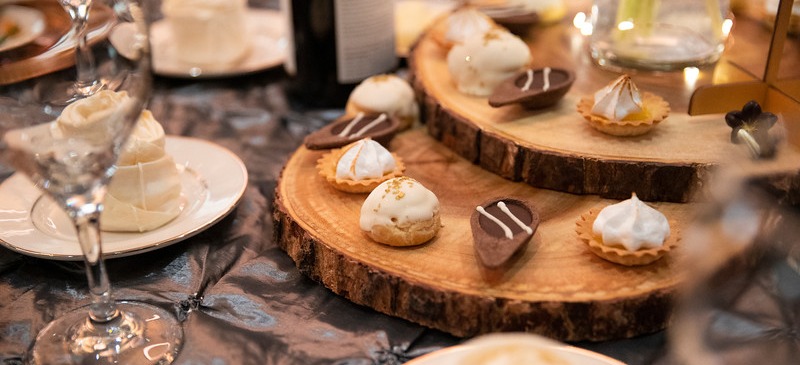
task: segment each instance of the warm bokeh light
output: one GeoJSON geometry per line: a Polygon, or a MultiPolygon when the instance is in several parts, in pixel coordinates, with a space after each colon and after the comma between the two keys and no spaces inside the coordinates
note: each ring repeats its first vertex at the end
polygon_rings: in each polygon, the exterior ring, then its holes
{"type": "Polygon", "coordinates": [[[581,34],[585,36],[591,35],[593,30],[592,23],[587,19],[587,15],[583,12],[578,12],[573,19],[573,25],[580,30],[581,34]]]}
{"type": "Polygon", "coordinates": [[[700,74],[700,70],[696,67],[686,67],[683,69],[685,85],[690,90],[694,90],[695,86],[700,74]]]}
{"type": "Polygon", "coordinates": [[[576,28],[581,29],[587,18],[586,14],[582,12],[578,12],[573,19],[573,24],[576,28]]]}
{"type": "Polygon", "coordinates": [[[722,24],[722,34],[725,38],[729,35],[733,25],[733,20],[731,19],[725,19],[722,24]]]}
{"type": "Polygon", "coordinates": [[[622,22],[618,23],[617,28],[621,31],[630,30],[634,28],[634,23],[631,21],[628,20],[624,21],[620,21],[622,22]]]}

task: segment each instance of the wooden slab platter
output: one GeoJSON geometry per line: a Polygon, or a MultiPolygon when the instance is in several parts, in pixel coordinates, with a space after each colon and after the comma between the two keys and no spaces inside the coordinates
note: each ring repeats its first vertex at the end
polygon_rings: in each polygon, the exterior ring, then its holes
{"type": "MultiPolygon", "coordinates": [[[[593,66],[586,55],[581,36],[564,23],[536,29],[529,40],[535,69],[548,66],[572,69],[577,77],[572,89],[558,105],[534,112],[517,106],[490,108],[486,99],[459,94],[451,80],[445,62],[446,53],[425,34],[414,46],[408,60],[412,84],[420,96],[426,127],[399,134],[389,148],[404,159],[407,173],[438,195],[444,227],[431,242],[412,248],[391,247],[371,241],[358,227],[360,208],[367,194],[346,194],[333,189],[317,173],[315,164],[324,152],[298,149],[285,166],[277,186],[274,214],[276,240],[302,272],[353,302],[462,337],[501,331],[528,331],[567,341],[620,339],[665,329],[676,290],[685,278],[679,264],[685,248],[680,245],[660,261],[633,269],[608,262],[592,254],[574,231],[581,213],[626,199],[633,192],[666,215],[672,222],[673,235],[683,235],[699,207],[714,169],[728,163],[759,176],[789,203],[800,204],[800,156],[793,143],[783,146],[774,160],[753,162],[742,148],[729,143],[730,131],[721,115],[690,117],[686,112],[693,87],[713,82],[712,77],[730,81],[745,80],[753,75],[724,60],[714,67],[702,69],[697,78],[685,78],[682,73],[633,75],[640,89],[662,95],[672,106],[670,118],[649,134],[631,139],[608,136],[591,129],[574,109],[579,98],[600,88],[619,75],[593,66]],[[526,200],[536,207],[542,222],[529,244],[504,267],[496,270],[483,269],[477,261],[469,221],[476,205],[498,195],[526,200]]],[[[739,26],[745,31],[736,43],[756,47],[763,42],[753,41],[760,28],[739,26]]]]}
{"type": "MultiPolygon", "coordinates": [[[[315,164],[324,152],[299,148],[287,163],[277,186],[274,214],[276,240],[295,262],[301,271],[347,299],[385,313],[461,336],[501,331],[530,331],[563,340],[600,340],[629,337],[663,329],[667,324],[674,293],[683,276],[678,264],[681,249],[673,250],[667,257],[647,266],[630,268],[604,261],[591,253],[575,233],[575,224],[581,213],[617,202],[594,196],[582,196],[535,188],[523,183],[512,182],[471,163],[434,140],[421,128],[396,136],[389,149],[402,157],[407,166],[406,175],[415,178],[439,197],[443,227],[430,243],[410,248],[391,247],[371,241],[358,227],[360,208],[367,194],[349,194],[335,190],[317,174],[315,164]],[[508,196],[527,200],[537,208],[542,222],[528,246],[502,270],[485,270],[476,261],[469,221],[475,207],[492,196],[508,196]]],[[[682,232],[690,221],[695,204],[653,203],[655,207],[674,221],[673,230],[682,232]]]]}
{"type": "MultiPolygon", "coordinates": [[[[670,104],[672,111],[669,117],[651,132],[639,137],[617,137],[604,134],[590,127],[575,109],[581,97],[592,94],[620,75],[593,66],[584,47],[584,40],[577,31],[563,24],[537,29],[535,35],[529,39],[534,68],[557,67],[574,70],[577,78],[569,92],[556,106],[539,110],[528,110],[516,105],[494,108],[488,105],[487,98],[466,95],[458,91],[448,71],[445,51],[428,35],[423,36],[412,51],[408,61],[415,89],[420,93],[427,126],[432,136],[462,156],[488,170],[513,181],[523,181],[533,186],[578,194],[596,194],[606,198],[624,199],[634,190],[642,200],[684,202],[705,197],[703,187],[711,172],[721,164],[741,164],[775,178],[783,179],[781,190],[796,197],[800,192],[800,154],[794,146],[789,145],[782,149],[775,160],[752,163],[739,147],[730,143],[730,128],[724,123],[724,115],[689,116],[686,109],[694,87],[712,82],[709,75],[734,78],[741,72],[724,59],[717,68],[705,68],[697,78],[686,77],[683,72],[631,75],[641,90],[655,93],[665,98],[670,104]]],[[[754,32],[765,32],[757,27],[754,32]]]]}

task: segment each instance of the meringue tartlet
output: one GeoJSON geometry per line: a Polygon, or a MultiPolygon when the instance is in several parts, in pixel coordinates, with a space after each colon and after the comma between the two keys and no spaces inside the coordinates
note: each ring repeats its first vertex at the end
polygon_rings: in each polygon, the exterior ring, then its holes
{"type": "Polygon", "coordinates": [[[354,193],[363,193],[371,191],[382,182],[397,176],[402,176],[405,166],[400,157],[390,152],[379,143],[369,138],[364,138],[323,155],[317,162],[318,173],[335,188],[342,191],[354,193]]]}
{"type": "Polygon", "coordinates": [[[576,223],[576,231],[578,235],[588,246],[591,252],[608,261],[628,266],[646,265],[659,259],[676,246],[679,240],[678,236],[671,227],[666,217],[660,212],[641,201],[633,194],[630,199],[606,207],[601,210],[593,209],[582,215],[576,223]]]}
{"type": "Polygon", "coordinates": [[[577,105],[577,110],[589,123],[592,127],[604,133],[617,136],[638,136],[648,132],[669,116],[670,108],[668,103],[661,97],[649,92],[641,92],[628,75],[622,75],[592,95],[583,97],[577,105]]]}

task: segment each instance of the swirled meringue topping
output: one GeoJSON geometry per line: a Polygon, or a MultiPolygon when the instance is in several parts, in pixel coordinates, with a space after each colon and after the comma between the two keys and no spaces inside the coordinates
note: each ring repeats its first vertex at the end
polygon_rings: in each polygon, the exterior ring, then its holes
{"type": "Polygon", "coordinates": [[[593,234],[602,237],[603,244],[610,246],[620,245],[629,251],[636,251],[643,248],[660,248],[670,233],[669,223],[664,215],[640,201],[634,193],[630,199],[608,206],[601,211],[593,223],[593,234]]]}
{"type": "Polygon", "coordinates": [[[623,75],[618,78],[598,91],[594,95],[594,103],[591,114],[602,116],[608,119],[617,121],[622,120],[629,116],[644,112],[639,90],[628,75],[623,75]]]}
{"type": "Polygon", "coordinates": [[[336,170],[336,178],[344,180],[361,180],[379,178],[395,169],[396,165],[394,158],[388,150],[378,143],[369,138],[365,138],[343,147],[344,151],[337,163],[336,170]]]}

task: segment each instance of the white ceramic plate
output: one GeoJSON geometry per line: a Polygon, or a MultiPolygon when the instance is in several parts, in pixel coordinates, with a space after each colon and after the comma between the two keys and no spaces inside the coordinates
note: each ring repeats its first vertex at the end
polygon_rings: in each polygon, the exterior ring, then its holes
{"type": "Polygon", "coordinates": [[[45,15],[39,10],[24,6],[10,5],[0,6],[0,18],[13,21],[19,28],[19,32],[0,43],[0,52],[16,48],[32,42],[44,32],[46,27],[45,15]]]}
{"type": "Polygon", "coordinates": [[[456,346],[446,348],[415,359],[405,363],[409,365],[479,365],[502,364],[570,365],[626,365],[621,362],[597,353],[553,341],[537,335],[514,333],[503,333],[486,335],[456,346]]]}
{"type": "MultiPolygon", "coordinates": [[[[229,150],[207,141],[192,138],[168,136],[166,140],[166,150],[174,159],[179,168],[182,187],[182,210],[178,217],[161,227],[144,233],[102,233],[104,258],[121,257],[149,251],[175,243],[197,234],[220,220],[235,208],[244,192],[248,179],[247,171],[242,161],[229,150]]],[[[17,173],[5,180],[0,186],[0,244],[20,253],[36,257],[58,260],[82,260],[82,255],[69,219],[53,202],[36,188],[25,175],[17,173]]]]}
{"type": "Polygon", "coordinates": [[[260,9],[249,9],[247,15],[247,27],[250,38],[250,46],[246,55],[239,61],[231,63],[199,66],[186,63],[178,59],[175,54],[174,41],[167,18],[154,23],[151,27],[151,41],[153,49],[153,68],[155,73],[164,76],[187,78],[207,78],[233,76],[246,74],[282,65],[286,57],[287,45],[285,19],[279,11],[260,9]]]}

